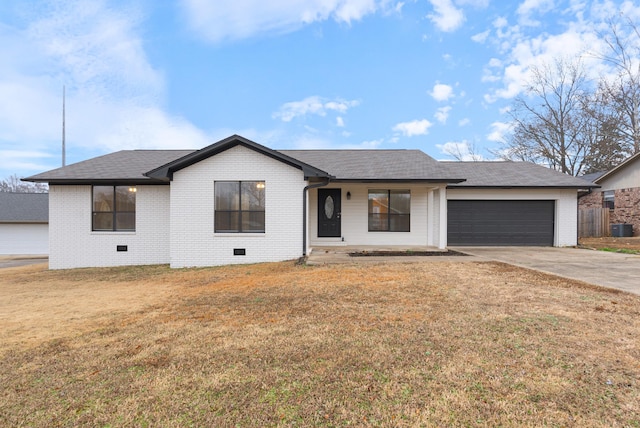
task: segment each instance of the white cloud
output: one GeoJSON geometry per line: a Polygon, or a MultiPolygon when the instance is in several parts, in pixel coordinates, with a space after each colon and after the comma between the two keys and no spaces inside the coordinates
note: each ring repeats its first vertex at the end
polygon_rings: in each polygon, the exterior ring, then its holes
{"type": "Polygon", "coordinates": [[[463,127],[469,125],[471,122],[472,121],[468,118],[464,118],[458,121],[458,125],[459,127],[463,127]]]}
{"type": "Polygon", "coordinates": [[[338,116],[336,119],[336,126],[339,127],[344,127],[345,125],[344,121],[342,117],[338,116]]]}
{"type": "Polygon", "coordinates": [[[358,144],[336,144],[335,140],[331,139],[327,139],[321,136],[315,135],[305,134],[301,135],[290,137],[293,143],[292,148],[302,150],[325,149],[374,149],[379,147],[385,141],[382,139],[364,141],[358,144]]]}
{"type": "Polygon", "coordinates": [[[585,70],[593,76],[597,76],[606,72],[606,68],[594,53],[602,50],[604,45],[602,39],[597,33],[595,22],[569,22],[564,31],[557,34],[542,33],[534,37],[527,36],[522,29],[516,26],[507,28],[497,35],[504,40],[500,48],[505,50],[505,57],[502,61],[493,58],[488,65],[484,68],[482,80],[486,82],[501,81],[501,87],[494,88],[484,96],[486,102],[491,103],[501,99],[511,99],[522,92],[531,76],[531,70],[533,66],[540,67],[546,64],[551,64],[558,58],[580,58],[585,66],[585,70]]]}
{"type": "Polygon", "coordinates": [[[332,19],[337,22],[349,24],[379,10],[400,10],[403,4],[382,0],[247,0],[223,1],[196,0],[181,0],[181,6],[192,29],[203,37],[212,42],[216,42],[249,38],[261,34],[282,34],[294,31],[310,23],[332,19]]]}
{"type": "Polygon", "coordinates": [[[505,142],[505,136],[512,131],[512,126],[510,123],[495,121],[490,126],[490,132],[486,137],[488,141],[497,142],[505,142]]]}
{"type": "Polygon", "coordinates": [[[520,4],[516,12],[520,18],[520,22],[524,25],[535,26],[539,24],[539,23],[531,18],[534,13],[538,13],[542,14],[548,12],[554,8],[554,0],[526,0],[520,4]]]}
{"type": "Polygon", "coordinates": [[[456,30],[464,23],[465,18],[462,10],[455,7],[451,0],[429,0],[434,9],[434,13],[426,15],[436,26],[440,30],[446,32],[451,32],[456,30]]]}
{"type": "Polygon", "coordinates": [[[446,124],[446,122],[449,116],[450,110],[453,108],[450,106],[444,106],[446,107],[442,107],[438,108],[434,116],[438,122],[442,124],[446,124]]]}
{"type": "Polygon", "coordinates": [[[478,43],[484,43],[487,39],[490,33],[490,30],[486,30],[486,31],[476,34],[471,37],[471,40],[478,43]]]}
{"type": "Polygon", "coordinates": [[[436,146],[442,153],[453,157],[457,160],[462,161],[480,161],[484,160],[483,156],[475,152],[475,147],[470,143],[466,140],[463,140],[459,142],[446,142],[444,145],[438,144],[436,146]]]}
{"type": "Polygon", "coordinates": [[[64,1],[54,0],[16,7],[15,12],[19,18],[11,22],[9,16],[0,17],[0,125],[0,143],[3,153],[12,153],[0,167],[2,171],[28,170],[34,173],[60,166],[62,86],[66,86],[66,130],[67,160],[76,159],[82,154],[95,154],[113,150],[148,147],[197,148],[209,143],[208,136],[184,119],[167,114],[162,108],[165,96],[165,82],[163,74],[151,66],[144,50],[138,26],[143,17],[138,10],[130,7],[117,10],[100,0],[64,1]]]}
{"type": "Polygon", "coordinates": [[[278,111],[272,114],[273,119],[280,119],[285,122],[289,122],[295,118],[308,115],[314,115],[325,116],[328,111],[334,111],[340,113],[346,113],[348,109],[359,105],[359,100],[353,100],[349,101],[339,99],[330,101],[318,96],[311,96],[299,101],[288,102],[282,105],[278,111]]]}
{"type": "Polygon", "coordinates": [[[446,101],[450,99],[453,95],[453,87],[449,85],[438,83],[436,83],[432,90],[429,94],[437,101],[446,101]]]}
{"type": "Polygon", "coordinates": [[[420,120],[415,120],[408,122],[404,122],[396,124],[393,128],[393,130],[399,132],[403,135],[409,137],[420,135],[424,135],[428,134],[428,130],[432,125],[432,123],[426,119],[420,120]]]}

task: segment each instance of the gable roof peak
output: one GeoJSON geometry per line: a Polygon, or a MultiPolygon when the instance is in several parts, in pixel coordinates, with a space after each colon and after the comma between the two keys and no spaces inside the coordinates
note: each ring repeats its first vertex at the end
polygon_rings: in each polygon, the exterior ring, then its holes
{"type": "Polygon", "coordinates": [[[333,178],[330,174],[315,167],[296,159],[257,143],[239,135],[235,134],[231,136],[156,168],[150,171],[144,173],[145,176],[164,181],[171,181],[174,173],[180,170],[227,150],[240,145],[252,150],[299,169],[303,171],[305,179],[310,177],[333,178]]]}

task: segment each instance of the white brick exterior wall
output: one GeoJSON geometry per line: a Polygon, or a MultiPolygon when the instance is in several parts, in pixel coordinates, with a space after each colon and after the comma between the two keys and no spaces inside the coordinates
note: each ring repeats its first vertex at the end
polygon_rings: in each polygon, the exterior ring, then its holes
{"type": "MultiPolygon", "coordinates": [[[[309,233],[311,246],[338,245],[390,245],[421,246],[428,245],[429,221],[434,221],[434,217],[428,215],[428,195],[433,189],[426,185],[404,184],[334,183],[320,189],[341,189],[341,229],[344,242],[337,238],[318,238],[318,189],[309,190],[309,233]],[[411,209],[410,232],[368,232],[368,193],[369,189],[396,189],[411,190],[411,209]],[[346,193],[351,192],[351,199],[347,200],[346,193]]],[[[438,235],[437,223],[432,232],[438,235]]],[[[433,242],[438,242],[436,237],[433,242]]]]}
{"type": "Polygon", "coordinates": [[[288,260],[302,257],[302,207],[303,189],[306,184],[301,170],[241,146],[237,146],[176,172],[171,183],[171,267],[206,266],[288,260]],[[214,181],[265,181],[265,233],[214,233],[214,181]],[[232,251],[237,248],[246,249],[246,256],[234,256],[232,251]]]}
{"type": "Polygon", "coordinates": [[[50,241],[49,264],[50,269],[60,269],[84,267],[156,264],[169,263],[169,186],[137,186],[136,201],[136,232],[92,232],[92,197],[90,185],[52,186],[49,190],[49,237],[50,241]],[[116,245],[128,245],[128,252],[116,252],[116,245]]]}
{"type": "Polygon", "coordinates": [[[556,201],[555,211],[554,246],[560,247],[565,246],[573,246],[577,245],[577,191],[570,189],[456,189],[447,189],[447,200],[465,200],[469,199],[482,200],[552,200],[556,201]]]}

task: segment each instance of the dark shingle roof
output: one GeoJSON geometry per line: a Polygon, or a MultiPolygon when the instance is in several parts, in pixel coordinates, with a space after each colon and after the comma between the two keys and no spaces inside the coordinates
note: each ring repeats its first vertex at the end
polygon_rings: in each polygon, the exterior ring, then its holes
{"type": "Polygon", "coordinates": [[[156,183],[170,179],[173,172],[234,146],[240,144],[302,169],[306,176],[319,178],[331,176],[332,181],[408,181],[447,182],[452,187],[530,187],[586,188],[595,187],[592,183],[554,171],[544,167],[524,162],[439,162],[419,150],[272,150],[239,136],[234,135],[200,150],[126,150],[98,157],[29,177],[24,180],[48,182],[54,184],[83,184],[114,183],[133,184],[156,183]]]}
{"type": "Polygon", "coordinates": [[[596,172],[582,175],[582,176],[577,177],[592,183],[593,183],[603,175],[608,172],[606,171],[598,171],[600,172],[596,172]]]}
{"type": "Polygon", "coordinates": [[[420,150],[281,150],[280,152],[286,155],[300,160],[328,172],[338,180],[372,180],[389,181],[416,180],[450,182],[456,182],[465,178],[447,169],[443,168],[441,164],[420,150]]]}
{"type": "Polygon", "coordinates": [[[75,182],[73,183],[108,181],[127,181],[127,183],[141,183],[153,181],[142,174],[146,172],[193,152],[195,150],[125,150],[97,157],[25,178],[26,181],[39,181],[55,183],[75,182]]]}
{"type": "Polygon", "coordinates": [[[0,223],[48,223],[48,193],[14,193],[0,192],[0,223]]]}
{"type": "Polygon", "coordinates": [[[593,183],[542,166],[527,162],[498,161],[466,162],[444,161],[440,163],[452,172],[467,179],[465,182],[448,186],[452,188],[481,187],[515,187],[528,188],[545,187],[568,188],[585,188],[594,187],[593,183]]]}

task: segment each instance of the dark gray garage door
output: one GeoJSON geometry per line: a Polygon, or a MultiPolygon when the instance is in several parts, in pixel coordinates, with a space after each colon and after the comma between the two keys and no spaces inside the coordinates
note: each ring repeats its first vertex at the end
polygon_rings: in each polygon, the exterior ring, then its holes
{"type": "Polygon", "coordinates": [[[475,200],[449,200],[448,205],[448,245],[493,246],[552,246],[554,234],[554,221],[555,201],[497,201],[475,200]]]}

